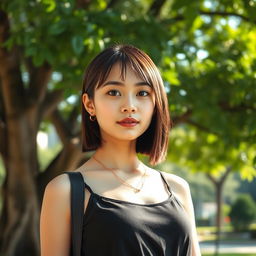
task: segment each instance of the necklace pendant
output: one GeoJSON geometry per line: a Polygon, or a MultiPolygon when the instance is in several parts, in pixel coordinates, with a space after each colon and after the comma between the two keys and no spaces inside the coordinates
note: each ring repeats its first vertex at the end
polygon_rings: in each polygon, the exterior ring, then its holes
{"type": "Polygon", "coordinates": [[[127,186],[132,189],[133,189],[134,193],[137,193],[141,191],[143,187],[145,180],[145,176],[147,171],[146,168],[144,168],[145,170],[144,174],[142,175],[140,179],[142,180],[140,181],[141,185],[140,188],[137,188],[128,183],[123,179],[117,175],[114,171],[116,169],[110,168],[108,168],[93,156],[92,157],[96,162],[100,164],[104,169],[111,171],[116,178],[120,181],[121,181],[122,184],[127,186]]]}
{"type": "Polygon", "coordinates": [[[141,189],[135,188],[134,189],[134,193],[136,193],[140,192],[141,189]]]}

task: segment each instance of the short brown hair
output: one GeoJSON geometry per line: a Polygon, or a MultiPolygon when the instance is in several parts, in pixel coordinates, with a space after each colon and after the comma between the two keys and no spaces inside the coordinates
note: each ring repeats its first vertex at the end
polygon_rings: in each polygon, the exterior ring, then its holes
{"type": "MultiPolygon", "coordinates": [[[[94,99],[94,91],[104,83],[114,64],[120,63],[121,72],[121,76],[124,77],[127,65],[129,65],[139,77],[143,79],[153,88],[155,95],[155,107],[151,122],[148,128],[142,135],[137,138],[136,145],[136,152],[149,155],[150,164],[154,165],[164,160],[167,152],[169,135],[169,130],[171,126],[171,122],[167,97],[161,76],[158,69],[152,60],[146,53],[135,47],[130,45],[115,45],[104,50],[92,60],[86,70],[83,81],[83,87],[82,94],[87,93],[90,99],[94,99]]],[[[94,150],[101,146],[101,140],[100,129],[97,121],[92,122],[89,118],[89,114],[82,105],[82,148],[83,152],[94,150]]]]}

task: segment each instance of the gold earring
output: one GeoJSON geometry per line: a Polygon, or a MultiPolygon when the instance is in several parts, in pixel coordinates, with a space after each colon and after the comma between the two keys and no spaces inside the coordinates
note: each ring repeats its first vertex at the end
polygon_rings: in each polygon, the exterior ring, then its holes
{"type": "Polygon", "coordinates": [[[90,114],[89,118],[93,123],[96,119],[96,116],[91,116],[90,114]]]}

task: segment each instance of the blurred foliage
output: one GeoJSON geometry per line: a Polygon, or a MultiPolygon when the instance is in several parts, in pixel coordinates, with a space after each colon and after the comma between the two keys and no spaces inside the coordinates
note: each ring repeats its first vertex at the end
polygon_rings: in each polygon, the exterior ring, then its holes
{"type": "MultiPolygon", "coordinates": [[[[240,181],[241,185],[238,192],[246,194],[247,193],[248,193],[252,196],[256,203],[256,179],[255,179],[251,182],[247,181],[249,180],[244,180],[240,181]]],[[[240,177],[237,175],[238,176],[237,178],[238,182],[240,177]]]]}
{"type": "Polygon", "coordinates": [[[200,171],[207,173],[211,173],[216,176],[220,175],[224,171],[226,166],[232,165],[235,171],[240,171],[242,178],[253,179],[255,172],[255,168],[252,163],[255,153],[255,145],[250,146],[245,142],[240,142],[237,147],[226,143],[214,134],[210,134],[203,132],[199,133],[194,127],[176,127],[172,132],[169,149],[169,159],[184,166],[189,166],[191,170],[195,172],[200,171]]]}
{"type": "Polygon", "coordinates": [[[244,194],[246,195],[240,195],[232,205],[231,208],[230,214],[231,220],[231,222],[233,226],[236,231],[243,231],[248,229],[250,225],[256,218],[256,204],[252,198],[251,196],[244,194]]]}
{"type": "MultiPolygon", "coordinates": [[[[211,181],[201,172],[190,172],[190,166],[182,167],[176,164],[165,162],[159,166],[159,169],[163,171],[167,171],[179,176],[186,180],[189,184],[193,200],[195,206],[204,202],[215,202],[215,193],[216,193],[211,181]]],[[[237,196],[237,190],[239,186],[239,182],[234,175],[229,175],[227,179],[223,193],[224,202],[229,204],[234,201],[237,196]]]]}
{"type": "Polygon", "coordinates": [[[61,145],[59,143],[54,146],[50,148],[43,149],[43,148],[38,147],[38,157],[41,171],[42,170],[44,170],[49,164],[53,159],[56,154],[60,151],[61,147],[61,145]]]}
{"type": "MultiPolygon", "coordinates": [[[[54,70],[49,90],[61,88],[65,91],[65,101],[58,107],[66,116],[74,105],[79,105],[78,93],[81,88],[82,75],[87,64],[97,53],[106,47],[115,43],[131,43],[148,52],[162,72],[168,94],[171,114],[176,125],[172,132],[168,160],[187,167],[195,171],[209,172],[218,175],[228,166],[232,166],[232,171],[239,171],[243,177],[251,181],[256,174],[256,148],[255,144],[256,134],[256,121],[255,117],[256,101],[255,79],[256,75],[256,31],[255,20],[256,2],[237,0],[233,1],[201,0],[194,1],[184,0],[165,1],[159,11],[152,8],[154,1],[145,0],[117,1],[106,1],[102,0],[86,1],[84,6],[79,6],[79,1],[71,0],[56,1],[52,0],[1,0],[1,7],[7,12],[11,22],[11,34],[5,45],[9,50],[18,45],[24,59],[31,58],[35,66],[40,66],[47,61],[54,70]]],[[[24,75],[27,71],[22,61],[24,75]]]]}

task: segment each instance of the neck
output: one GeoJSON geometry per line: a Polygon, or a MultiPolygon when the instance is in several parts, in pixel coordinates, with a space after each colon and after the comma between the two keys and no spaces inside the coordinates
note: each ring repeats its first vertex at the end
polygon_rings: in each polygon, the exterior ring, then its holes
{"type": "Polygon", "coordinates": [[[137,156],[136,151],[136,141],[126,141],[122,143],[104,143],[100,148],[95,151],[94,157],[102,163],[107,167],[110,168],[119,169],[125,172],[134,172],[135,170],[142,169],[139,167],[140,163],[140,162],[137,156]]]}

